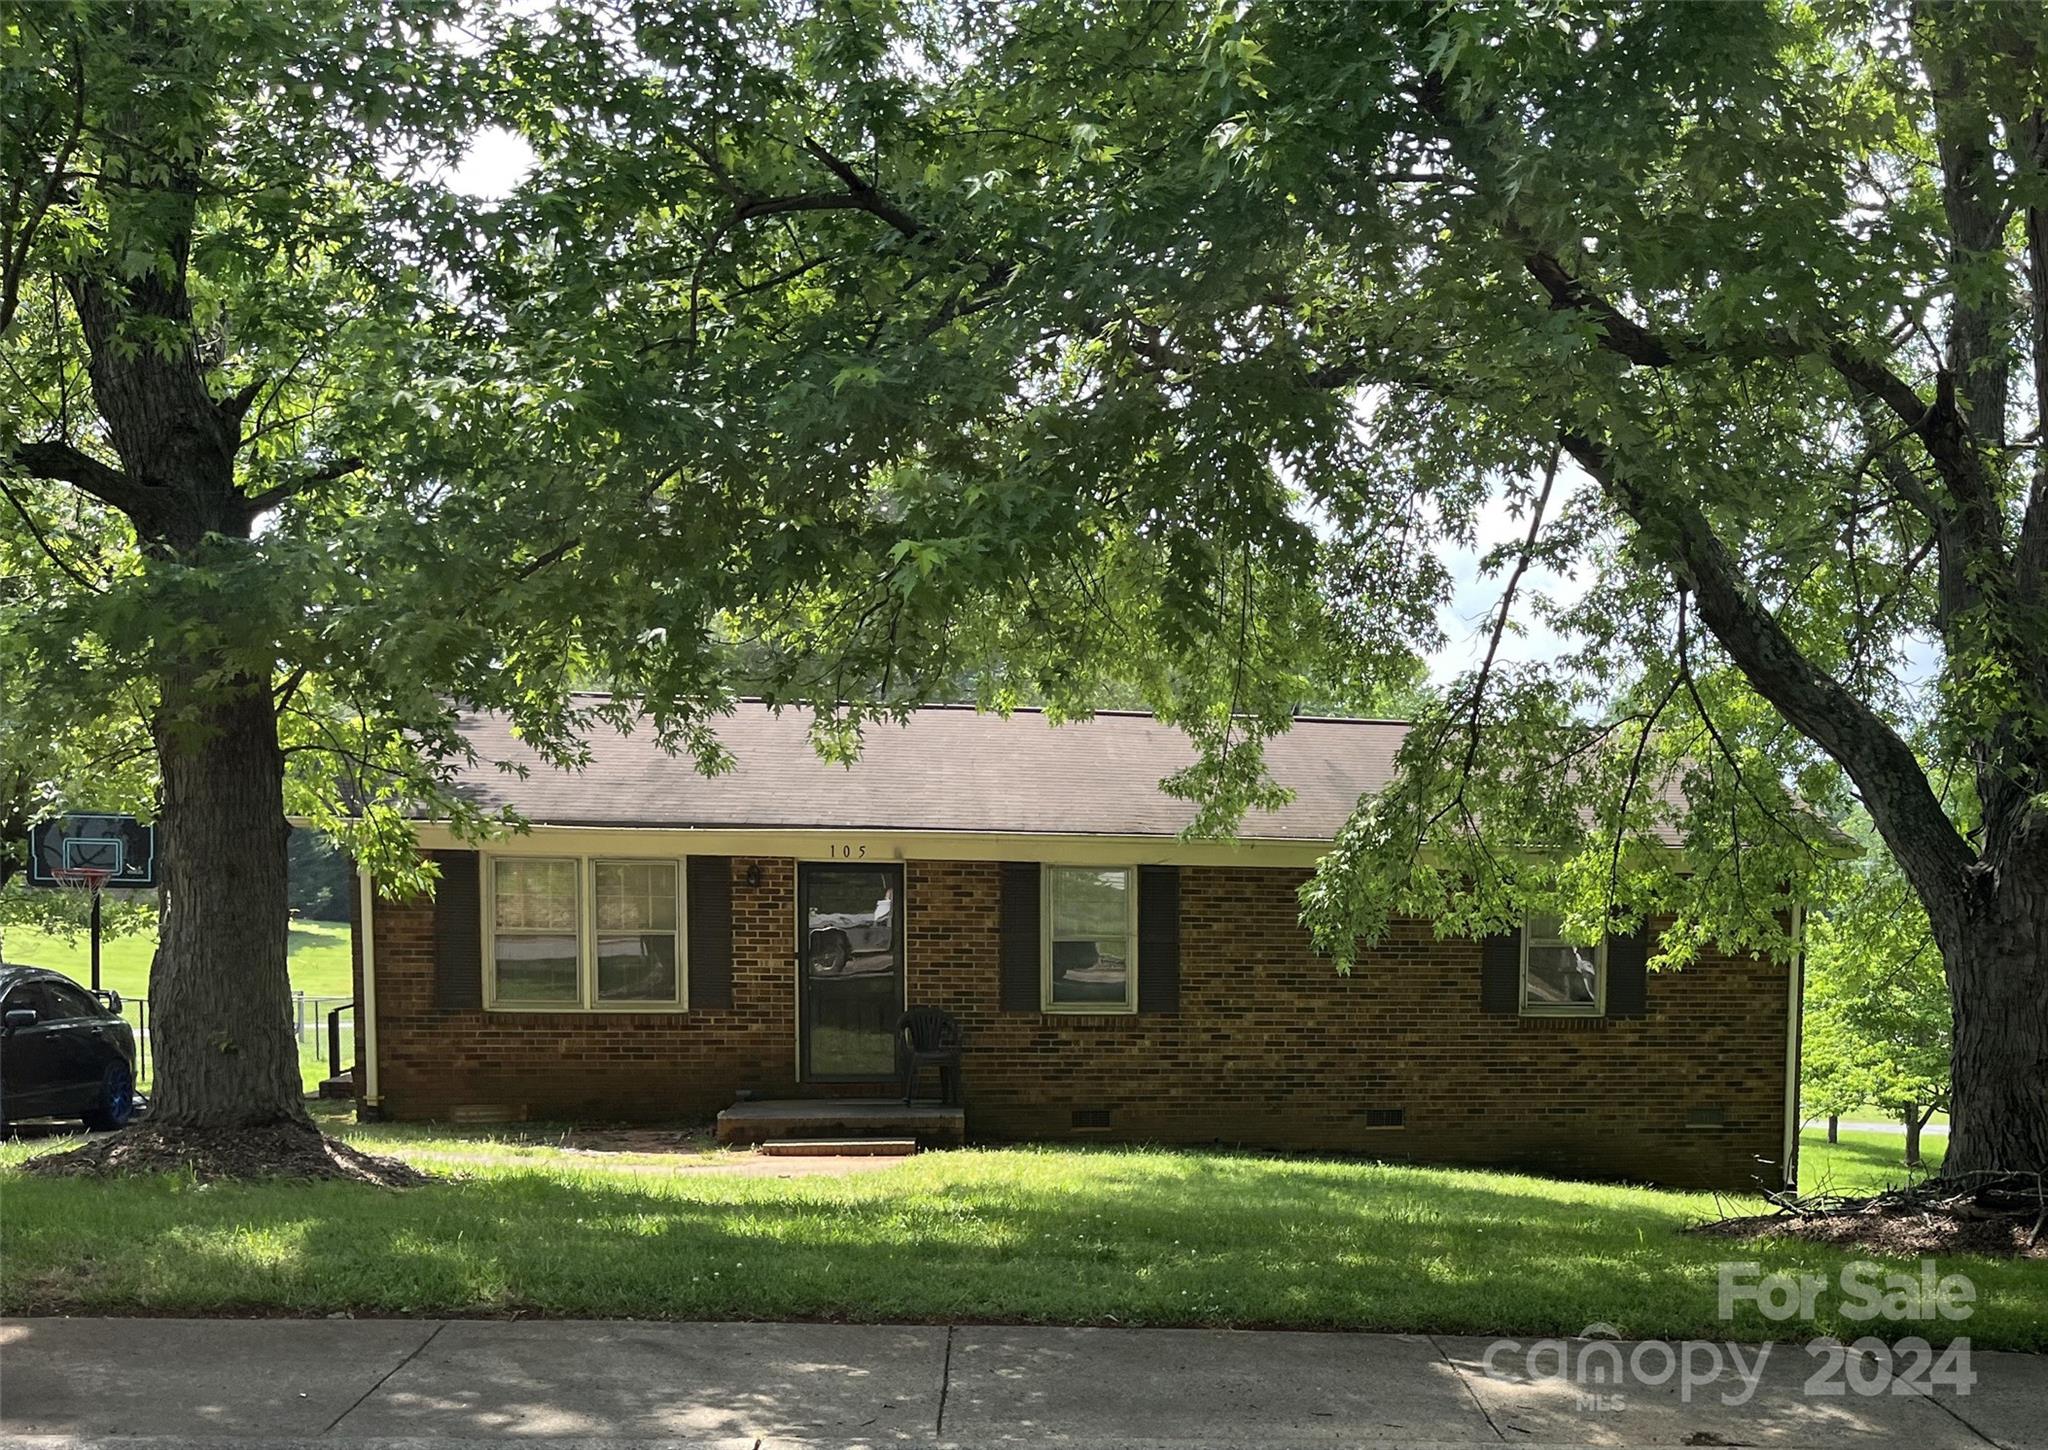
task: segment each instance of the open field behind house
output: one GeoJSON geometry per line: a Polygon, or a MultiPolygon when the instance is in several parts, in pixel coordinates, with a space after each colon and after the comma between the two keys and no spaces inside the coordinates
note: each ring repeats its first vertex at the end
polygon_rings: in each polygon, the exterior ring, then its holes
{"type": "MultiPolygon", "coordinates": [[[[324,1011],[353,996],[349,925],[297,919],[290,925],[288,966],[293,990],[319,1002],[307,1006],[301,1013],[305,1027],[299,1042],[302,1080],[310,1093],[327,1074],[324,1011]]],[[[124,1017],[139,1030],[147,1030],[141,1002],[146,1001],[155,937],[153,931],[103,939],[101,983],[124,998],[124,1017]]],[[[90,944],[85,932],[67,935],[14,926],[6,933],[6,961],[54,969],[86,985],[90,980],[90,944]]],[[[146,1093],[154,1077],[154,1059],[144,1042],[139,1083],[146,1093]]],[[[352,1013],[343,1019],[343,1059],[354,1058],[352,1013]]]]}
{"type": "MultiPolygon", "coordinates": [[[[350,929],[347,923],[300,920],[290,924],[288,965],[293,989],[310,996],[349,997],[353,992],[350,958],[350,929]]],[[[6,961],[57,970],[83,983],[89,980],[90,950],[86,934],[60,935],[24,927],[9,928],[5,940],[6,961]]],[[[124,998],[145,997],[156,938],[152,932],[105,938],[102,945],[102,985],[120,993],[124,998]]]]}

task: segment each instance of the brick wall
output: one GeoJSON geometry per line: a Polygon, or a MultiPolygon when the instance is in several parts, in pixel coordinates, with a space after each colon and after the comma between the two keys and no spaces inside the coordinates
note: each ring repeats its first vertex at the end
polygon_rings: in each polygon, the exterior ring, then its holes
{"type": "MultiPolygon", "coordinates": [[[[1788,968],[1781,963],[1710,955],[1683,973],[1651,974],[1646,1017],[1624,1021],[1487,1016],[1478,1011],[1479,945],[1436,939],[1424,923],[1403,924],[1346,977],[1312,953],[1295,914],[1299,870],[1186,867],[1181,874],[1181,1007],[1178,1015],[1059,1016],[998,1010],[997,864],[911,861],[906,868],[908,996],[959,1014],[969,1033],[965,1078],[970,1132],[979,1139],[1109,1139],[1231,1144],[1515,1166],[1703,1186],[1746,1187],[1781,1155],[1788,968]],[[1400,1108],[1401,1127],[1368,1126],[1369,1111],[1400,1108]],[[1109,1128],[1075,1127],[1075,1113],[1107,1110],[1109,1128]]],[[[681,1014],[592,1015],[437,1011],[432,1004],[432,907],[378,902],[376,944],[381,1104],[388,1115],[684,1118],[714,1113],[744,1087],[766,1095],[795,1095],[794,862],[734,861],[734,1008],[681,1014]]]]}
{"type": "Polygon", "coordinates": [[[469,1117],[672,1120],[708,1117],[729,1104],[741,1087],[776,1096],[795,1093],[794,862],[735,859],[732,905],[734,944],[732,1008],[672,1013],[497,1012],[436,1009],[433,996],[433,908],[430,901],[399,903],[379,899],[375,909],[379,1083],[382,1110],[394,1118],[469,1117]],[[758,885],[747,884],[749,866],[758,867],[758,885]]]}

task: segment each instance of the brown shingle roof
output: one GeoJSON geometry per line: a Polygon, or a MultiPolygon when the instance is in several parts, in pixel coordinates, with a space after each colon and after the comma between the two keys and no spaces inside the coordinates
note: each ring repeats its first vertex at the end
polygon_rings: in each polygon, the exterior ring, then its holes
{"type": "MultiPolygon", "coordinates": [[[[1007,719],[962,706],[924,706],[903,723],[870,726],[859,762],[847,768],[820,760],[807,739],[808,714],[743,702],[716,729],[737,762],[733,772],[710,778],[658,748],[649,733],[622,734],[599,721],[589,731],[590,764],[579,773],[552,768],[513,736],[505,716],[468,716],[462,729],[481,759],[461,777],[465,793],[487,809],[508,805],[535,824],[620,827],[914,830],[1062,835],[1174,836],[1191,822],[1195,807],[1160,792],[1159,781],[1195,759],[1185,735],[1147,715],[1113,711],[1055,727],[1038,711],[1019,710],[1007,719]],[[529,767],[526,779],[496,769],[501,760],[529,767]]],[[[1266,746],[1269,770],[1296,798],[1277,812],[1251,812],[1239,828],[1243,839],[1318,842],[1331,840],[1363,794],[1385,788],[1407,724],[1387,721],[1302,719],[1266,746]]]]}

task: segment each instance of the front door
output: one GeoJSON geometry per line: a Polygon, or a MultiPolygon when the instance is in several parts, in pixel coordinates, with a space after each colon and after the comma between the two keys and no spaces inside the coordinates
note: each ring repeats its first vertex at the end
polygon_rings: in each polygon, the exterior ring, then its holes
{"type": "Polygon", "coordinates": [[[805,1081],[889,1079],[895,1073],[894,1032],[904,1005],[903,868],[899,865],[799,864],[799,915],[805,935],[799,946],[800,979],[799,1004],[801,1071],[805,1081]]]}

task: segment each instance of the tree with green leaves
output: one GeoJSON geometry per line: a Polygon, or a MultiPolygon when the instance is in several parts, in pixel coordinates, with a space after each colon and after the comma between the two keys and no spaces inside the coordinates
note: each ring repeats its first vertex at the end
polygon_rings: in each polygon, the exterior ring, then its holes
{"type": "MultiPolygon", "coordinates": [[[[1482,657],[1422,713],[1395,789],[1362,808],[1303,898],[1306,918],[1341,962],[1400,911],[1477,932],[1543,906],[1587,937],[1669,915],[1661,963],[1681,967],[1702,942],[1788,954],[1791,901],[1835,869],[1841,839],[1821,823],[1859,799],[1927,914],[1955,1007],[1953,1172],[2048,1163],[2048,812],[2043,811],[2048,493],[2038,439],[2048,344],[2040,15],[2023,8],[1580,5],[1202,7],[1165,0],[1041,0],[1005,9],[867,0],[826,10],[578,5],[502,16],[330,4],[244,12],[188,35],[168,9],[10,10],[11,175],[8,364],[31,381],[6,417],[24,519],[89,587],[49,628],[48,661],[82,638],[99,672],[149,682],[175,883],[164,974],[282,991],[282,798],[296,753],[341,764],[357,816],[323,815],[369,849],[402,846],[401,807],[430,797],[465,705],[510,708],[553,759],[577,759],[569,681],[596,678],[706,769],[723,764],[709,721],[741,679],[779,701],[820,702],[820,746],[849,753],[863,723],[963,677],[995,708],[1027,696],[1079,712],[1106,686],[1134,689],[1202,747],[1177,779],[1214,831],[1276,798],[1258,749],[1304,699],[1370,699],[1440,640],[1447,554],[1506,509],[1514,536],[1483,546],[1502,593],[1482,657]],[[479,207],[426,178],[485,117],[528,138],[536,167],[503,201],[479,207]],[[78,492],[126,519],[133,541],[84,559],[53,520],[78,492]],[[1499,648],[1535,608],[1569,644],[1556,658],[1517,662],[1499,648]],[[236,869],[236,899],[193,866],[202,859],[236,869]],[[1532,598],[1542,573],[1576,578],[1572,594],[1532,598]]],[[[213,1121],[292,1112],[245,1035],[268,1007],[247,991],[244,1012],[186,1017],[213,1121]]]]}
{"type": "MultiPolygon", "coordinates": [[[[1873,840],[1868,854],[1830,883],[1829,894],[1813,904],[1807,932],[1806,1005],[1802,1045],[1802,1102],[1806,1110],[1834,1116],[1877,1106],[1904,1126],[1906,1164],[1919,1166],[1921,1134],[1932,1114],[1951,1107],[1952,1017],[1942,965],[1924,909],[1896,865],[1873,840]]],[[[1859,821],[1857,836],[1869,840],[1868,823],[1859,821]]]]}
{"type": "Polygon", "coordinates": [[[0,356],[13,382],[0,413],[0,461],[15,558],[34,554],[46,586],[11,592],[0,608],[28,696],[22,728],[58,737],[101,738],[107,721],[142,719],[152,740],[168,910],[154,979],[159,1127],[165,1131],[305,1120],[286,1022],[284,744],[279,725],[324,647],[349,629],[350,576],[387,528],[349,503],[364,472],[408,431],[404,388],[424,388],[407,345],[435,299],[388,241],[395,228],[432,224],[386,177],[461,123],[451,54],[419,45],[440,7],[248,6],[208,11],[85,3],[0,9],[0,89],[10,121],[0,132],[8,201],[0,222],[0,356]]]}
{"type": "MultiPolygon", "coordinates": [[[[7,950],[9,931],[19,925],[74,933],[86,924],[89,905],[79,893],[28,888],[25,880],[30,859],[30,832],[36,823],[63,810],[67,801],[88,799],[101,810],[152,813],[155,783],[146,725],[123,700],[113,700],[84,727],[74,729],[61,710],[46,709],[37,651],[21,631],[0,630],[0,960],[16,960],[7,950]]],[[[59,609],[69,584],[29,535],[0,527],[0,620],[59,609]]],[[[133,901],[131,893],[113,893],[106,902],[103,925],[109,934],[143,929],[154,923],[153,903],[133,901]]]]}
{"type": "Polygon", "coordinates": [[[503,25],[491,8],[436,0],[175,6],[75,0],[0,5],[0,363],[10,380],[0,407],[0,546],[10,570],[0,598],[11,750],[39,810],[107,804],[86,780],[30,758],[49,742],[82,759],[144,728],[167,900],[151,993],[157,1085],[149,1131],[175,1154],[224,1130],[280,1125],[321,1153],[304,1112],[286,1005],[286,809],[307,817],[401,885],[431,884],[409,852],[408,812],[426,808],[475,830],[485,823],[447,785],[465,708],[507,708],[554,759],[575,758],[580,680],[658,676],[670,687],[651,710],[665,743],[701,752],[729,650],[690,611],[732,561],[707,551],[609,606],[615,563],[600,541],[641,535],[664,477],[593,486],[572,420],[582,383],[508,371],[502,338],[518,321],[469,303],[463,283],[492,238],[487,206],[439,181],[474,136],[503,25]]]}
{"type": "MultiPolygon", "coordinates": [[[[0,404],[0,613],[13,750],[32,810],[108,804],[91,778],[44,761],[146,737],[166,899],[151,995],[157,1085],[147,1135],[175,1158],[243,1128],[280,1128],[316,1155],[286,1021],[287,812],[309,819],[399,889],[431,887],[431,870],[411,856],[410,819],[429,811],[472,833],[493,825],[448,786],[465,755],[464,712],[504,709],[550,761],[573,766],[594,713],[643,729],[704,770],[726,764],[710,722],[744,682],[779,700],[821,701],[820,749],[850,751],[861,724],[964,676],[987,698],[1085,701],[1147,649],[1141,612],[1115,623],[1055,590],[1031,617],[934,615],[927,579],[1004,581],[1031,555],[1058,566],[1106,513],[1047,496],[1002,519],[1002,553],[971,559],[931,533],[916,503],[932,440],[973,428],[1012,387],[1007,350],[957,326],[1004,281],[986,262],[871,244],[890,207],[855,187],[851,201],[796,189],[797,174],[852,175],[827,152],[783,147],[817,105],[865,91],[886,17],[783,10],[500,9],[483,0],[293,0],[192,9],[112,0],[0,4],[0,362],[12,382],[0,404]],[[503,201],[453,191],[441,178],[491,120],[528,133],[546,165],[503,201]],[[883,333],[937,339],[919,389],[877,387],[883,333]],[[848,247],[836,270],[811,262],[798,220],[848,247]],[[649,298],[672,330],[657,338],[616,322],[649,298]],[[594,680],[613,692],[599,705],[574,693],[594,680]]],[[[1296,605],[1244,567],[1231,587],[1266,597],[1252,641],[1279,629],[1296,605]]]]}
{"type": "MultiPolygon", "coordinates": [[[[575,263],[567,290],[515,300],[547,309],[560,357],[602,356],[608,379],[655,369],[680,399],[696,398],[711,341],[770,319],[802,351],[758,353],[753,404],[714,447],[773,471],[790,447],[863,469],[850,513],[801,512],[847,539],[800,594],[737,599],[734,615],[787,658],[900,659],[997,645],[1007,661],[1056,661],[1053,693],[1113,665],[1203,746],[1203,764],[1172,784],[1206,800],[1205,829],[1272,799],[1257,753],[1323,660],[1367,686],[1389,658],[1437,638],[1445,556],[1504,503],[1516,532],[1486,553],[1503,584],[1488,648],[1410,735],[1396,787],[1362,807],[1304,896],[1305,917],[1340,961],[1402,911],[1479,932],[1547,907],[1587,938],[1669,916],[1659,965],[1681,968],[1703,943],[1790,955],[1793,899],[1815,894],[1843,851],[1827,822],[1860,803],[1927,914],[1954,1008],[1952,1174],[2048,1164],[2048,487],[2040,430],[2048,356],[2048,207],[2042,13],[2021,6],[1229,5],[1047,1],[1000,12],[876,4],[841,11],[763,91],[681,116],[661,86],[615,87],[593,108],[565,106],[536,67],[537,209],[577,196],[576,225],[523,229],[575,263]],[[1555,658],[1518,662],[1497,647],[1535,607],[1568,643],[1555,658]],[[860,459],[833,436],[869,406],[894,410],[887,453],[860,459]],[[657,181],[658,206],[595,182],[627,170],[657,181]],[[1528,598],[1537,571],[1576,578],[1572,595],[1528,598]]],[[[714,53],[687,18],[583,36],[577,54],[641,75],[714,53]],[[618,51],[658,50],[638,71],[618,51]]],[[[621,458],[653,436],[621,414],[621,458]]],[[[724,102],[727,78],[699,67],[690,82],[724,102]]]]}
{"type": "MultiPolygon", "coordinates": [[[[1280,280],[1239,346],[1270,367],[1293,357],[1301,384],[1376,390],[1367,499],[1456,498],[1485,469],[1520,491],[1529,528],[1515,559],[1569,560],[1595,582],[1564,620],[1586,646],[1555,669],[1499,679],[1483,667],[1455,691],[1442,728],[1411,740],[1404,790],[1363,813],[1309,904],[1330,936],[1380,919],[1355,907],[1400,879],[1449,896],[1499,871],[1502,845],[1570,833],[1574,805],[1600,828],[1558,846],[1567,911],[1586,931],[1633,915],[1624,899],[1672,902],[1681,927],[1766,946],[1784,885],[1814,880],[1828,844],[1798,803],[1856,797],[1927,914],[1954,1012],[1951,1174],[2048,1166],[2048,460],[2038,445],[2048,394],[2048,19],[2037,9],[1926,4],[1908,7],[1469,6],[1429,11],[1270,7],[1216,22],[1202,44],[1219,112],[1204,152],[1274,225],[1260,240],[1280,280]],[[1662,818],[1684,842],[1688,876],[1631,882],[1631,860],[1662,818]],[[1444,867],[1414,864],[1437,827],[1462,822],[1444,867]]],[[[1202,348],[1186,368],[1240,367],[1226,349],[1202,348]]]]}

